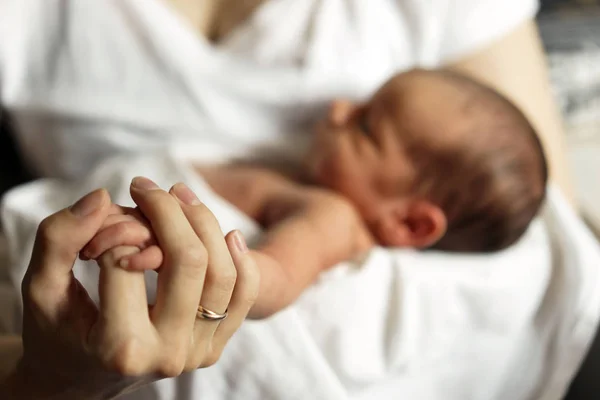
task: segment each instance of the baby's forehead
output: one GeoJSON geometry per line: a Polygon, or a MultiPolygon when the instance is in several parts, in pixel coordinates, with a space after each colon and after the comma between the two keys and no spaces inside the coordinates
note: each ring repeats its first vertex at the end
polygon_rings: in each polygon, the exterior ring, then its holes
{"type": "Polygon", "coordinates": [[[411,99],[413,97],[442,96],[461,98],[466,97],[469,91],[465,80],[455,78],[450,74],[444,73],[437,71],[414,70],[395,75],[384,84],[374,97],[381,95],[392,97],[399,97],[411,99]]]}
{"type": "Polygon", "coordinates": [[[371,106],[382,109],[396,126],[398,132],[405,132],[405,137],[409,132],[413,135],[433,135],[440,139],[439,134],[447,139],[455,133],[464,132],[467,127],[477,119],[477,113],[471,112],[470,105],[474,102],[471,94],[450,79],[435,73],[418,71],[400,74],[389,80],[371,99],[371,106]]]}

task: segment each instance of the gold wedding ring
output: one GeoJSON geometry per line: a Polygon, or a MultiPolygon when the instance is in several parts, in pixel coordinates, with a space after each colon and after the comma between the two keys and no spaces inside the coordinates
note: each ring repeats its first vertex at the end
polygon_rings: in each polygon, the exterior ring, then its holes
{"type": "Polygon", "coordinates": [[[213,311],[207,309],[200,305],[198,307],[197,314],[197,318],[213,321],[218,321],[222,320],[226,318],[228,314],[228,313],[227,309],[223,314],[219,314],[213,311]]]}

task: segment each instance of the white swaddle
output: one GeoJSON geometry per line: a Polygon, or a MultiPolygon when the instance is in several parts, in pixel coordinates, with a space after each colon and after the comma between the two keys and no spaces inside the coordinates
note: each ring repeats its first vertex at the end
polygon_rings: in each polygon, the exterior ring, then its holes
{"type": "MultiPolygon", "coordinates": [[[[3,214],[13,260],[11,275],[16,288],[24,271],[37,225],[44,216],[71,203],[88,189],[106,185],[117,202],[128,203],[127,188],[131,176],[147,175],[165,187],[183,179],[210,205],[225,230],[235,227],[250,235],[259,233],[254,223],[214,195],[181,159],[192,158],[205,163],[236,155],[276,152],[292,158],[302,149],[306,132],[327,101],[336,96],[365,97],[393,72],[414,66],[433,66],[468,52],[500,36],[534,13],[536,2],[531,0],[394,0],[271,0],[260,7],[253,17],[216,48],[201,40],[159,0],[0,0],[0,99],[17,124],[17,139],[29,164],[41,175],[81,179],[75,184],[57,180],[39,181],[12,191],[5,199],[3,214]],[[161,152],[160,156],[134,156],[161,152]],[[107,160],[110,155],[130,154],[107,160]]],[[[238,332],[215,367],[154,384],[128,397],[132,399],[386,399],[390,398],[459,400],[558,399],[576,370],[593,335],[600,310],[597,269],[600,259],[598,246],[559,195],[551,189],[547,211],[517,247],[493,256],[458,256],[377,249],[360,265],[342,265],[321,278],[294,306],[265,322],[249,322],[238,332]]],[[[96,297],[94,267],[77,265],[76,274],[96,297]]]]}
{"type": "MultiPolygon", "coordinates": [[[[128,397],[132,399],[324,399],[376,399],[399,398],[422,399],[558,399],[582,358],[595,329],[600,314],[600,278],[597,273],[600,251],[597,244],[557,193],[551,190],[549,205],[542,219],[534,224],[525,238],[511,249],[493,256],[473,256],[376,249],[360,265],[343,264],[323,276],[295,305],[266,321],[246,323],[234,337],[216,366],[176,379],[162,381],[128,397]]],[[[108,187],[114,201],[129,205],[128,184],[133,175],[145,174],[165,188],[177,181],[185,181],[216,214],[224,231],[239,228],[252,241],[261,231],[255,223],[216,195],[189,167],[171,155],[136,157],[124,156],[109,160],[84,181],[70,184],[54,180],[41,180],[11,191],[4,200],[3,219],[13,257],[11,275],[14,285],[18,286],[26,269],[37,226],[44,216],[75,201],[78,197],[95,187],[108,187]]],[[[93,297],[97,300],[97,268],[79,261],[73,270],[93,297]]],[[[149,298],[153,297],[156,282],[148,273],[149,298]]],[[[215,146],[209,149],[214,157],[215,146]]]]}

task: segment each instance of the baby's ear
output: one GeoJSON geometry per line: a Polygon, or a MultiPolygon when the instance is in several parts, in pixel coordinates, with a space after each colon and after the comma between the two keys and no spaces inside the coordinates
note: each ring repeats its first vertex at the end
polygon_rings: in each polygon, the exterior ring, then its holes
{"type": "Polygon", "coordinates": [[[421,249],[429,247],[435,244],[445,234],[447,227],[447,219],[445,214],[441,208],[431,202],[421,199],[398,199],[389,201],[382,209],[379,215],[379,221],[375,225],[375,233],[382,245],[392,247],[408,247],[421,249]]]}

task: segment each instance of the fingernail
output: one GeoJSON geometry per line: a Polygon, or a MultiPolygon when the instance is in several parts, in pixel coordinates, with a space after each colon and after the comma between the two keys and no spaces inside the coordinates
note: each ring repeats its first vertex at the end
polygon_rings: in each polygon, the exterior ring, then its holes
{"type": "Polygon", "coordinates": [[[132,179],[131,186],[134,188],[143,191],[154,190],[159,189],[159,186],[155,183],[149,179],[144,177],[139,176],[132,179]]]}
{"type": "Polygon", "coordinates": [[[178,183],[173,186],[172,190],[175,196],[185,204],[190,205],[196,205],[200,204],[200,200],[197,197],[184,183],[178,183]]]}
{"type": "Polygon", "coordinates": [[[102,194],[102,189],[98,189],[88,194],[79,200],[74,204],[70,208],[71,213],[79,217],[84,217],[89,215],[101,207],[104,201],[104,197],[102,194]]]}
{"type": "Polygon", "coordinates": [[[236,248],[242,253],[244,253],[248,252],[248,248],[245,240],[243,236],[240,231],[236,230],[233,235],[236,248]]]}

